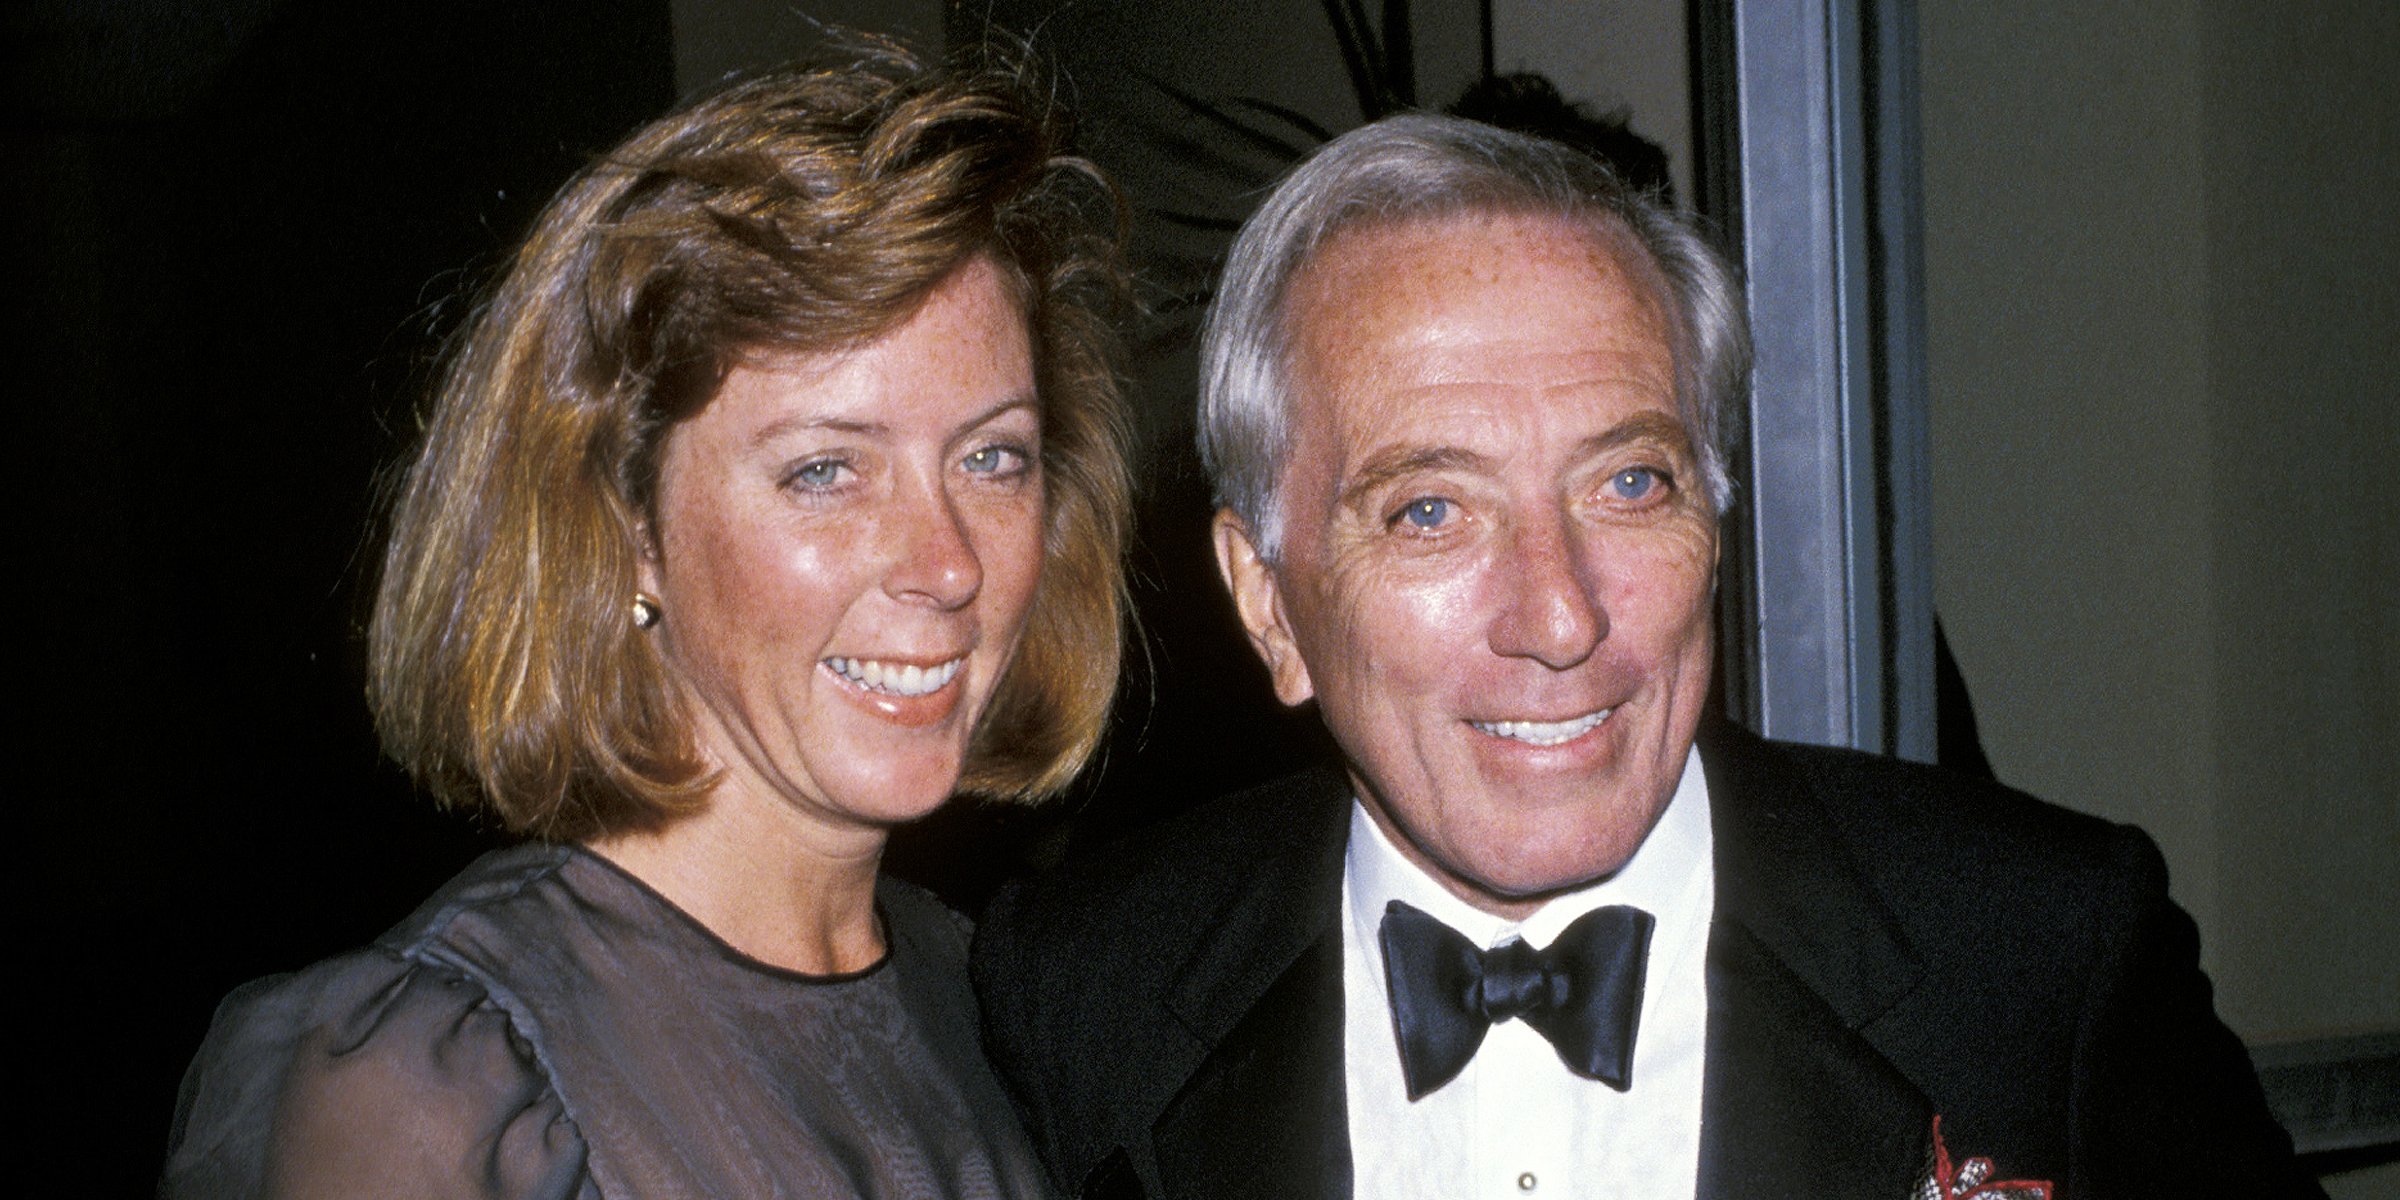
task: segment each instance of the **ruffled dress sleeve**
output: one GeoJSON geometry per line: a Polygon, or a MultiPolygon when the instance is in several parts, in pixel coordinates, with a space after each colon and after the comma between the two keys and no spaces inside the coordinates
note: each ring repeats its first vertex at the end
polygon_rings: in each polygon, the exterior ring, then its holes
{"type": "Polygon", "coordinates": [[[599,1196],[586,1177],[586,1144],[529,1044],[482,986],[449,967],[406,960],[385,949],[369,949],[244,987],[221,1004],[205,1043],[184,1078],[160,1195],[168,1198],[287,1197],[565,1198],[599,1196]]]}

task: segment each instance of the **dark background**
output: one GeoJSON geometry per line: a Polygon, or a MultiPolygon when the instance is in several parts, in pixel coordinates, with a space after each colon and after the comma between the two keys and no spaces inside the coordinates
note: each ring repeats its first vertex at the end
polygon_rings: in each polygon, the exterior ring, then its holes
{"type": "Polygon", "coordinates": [[[92,6],[19,11],[7,114],[9,237],[32,302],[11,322],[13,406],[30,420],[13,439],[31,552],[19,558],[20,717],[31,777],[10,790],[31,820],[34,995],[60,1017],[33,1021],[40,1116],[22,1151],[85,1194],[144,1194],[163,1154],[176,1083],[219,995],[240,981],[367,940],[492,838],[462,818],[435,814],[377,754],[360,695],[376,477],[405,446],[438,343],[547,194],[587,156],[672,100],[667,6],[636,0],[524,6],[436,2],[92,6]]]}

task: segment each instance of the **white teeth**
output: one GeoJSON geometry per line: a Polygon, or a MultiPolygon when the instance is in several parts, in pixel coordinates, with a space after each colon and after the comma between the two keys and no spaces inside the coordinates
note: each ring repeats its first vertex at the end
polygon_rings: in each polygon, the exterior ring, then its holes
{"type": "Polygon", "coordinates": [[[846,679],[870,690],[904,696],[926,695],[939,690],[953,678],[964,662],[964,656],[931,667],[840,657],[824,659],[826,666],[846,679]]]}
{"type": "Polygon", "coordinates": [[[1598,726],[1613,712],[1613,708],[1598,711],[1581,717],[1559,722],[1507,721],[1487,722],[1470,722],[1478,730],[1489,735],[1511,739],[1542,747],[1559,745],[1578,737],[1598,726]]]}

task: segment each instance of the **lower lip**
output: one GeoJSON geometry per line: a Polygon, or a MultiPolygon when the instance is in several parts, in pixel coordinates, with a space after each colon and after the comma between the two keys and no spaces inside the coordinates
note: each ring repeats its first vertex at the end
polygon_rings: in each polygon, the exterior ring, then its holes
{"type": "Polygon", "coordinates": [[[902,727],[919,728],[939,723],[951,716],[959,704],[966,672],[963,667],[939,689],[919,695],[905,695],[871,689],[820,663],[819,669],[836,681],[845,695],[877,717],[902,727]]]}

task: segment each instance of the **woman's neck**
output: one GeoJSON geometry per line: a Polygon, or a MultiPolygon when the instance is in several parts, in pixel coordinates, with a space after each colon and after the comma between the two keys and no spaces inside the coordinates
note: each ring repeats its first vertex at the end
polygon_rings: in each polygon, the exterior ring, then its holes
{"type": "Polygon", "coordinates": [[[886,949],[874,912],[874,889],[886,834],[872,828],[817,829],[779,802],[748,802],[721,789],[698,810],[656,829],[593,839],[587,847],[651,887],[741,953],[782,969],[820,975],[860,971],[880,960],[886,949]]]}

